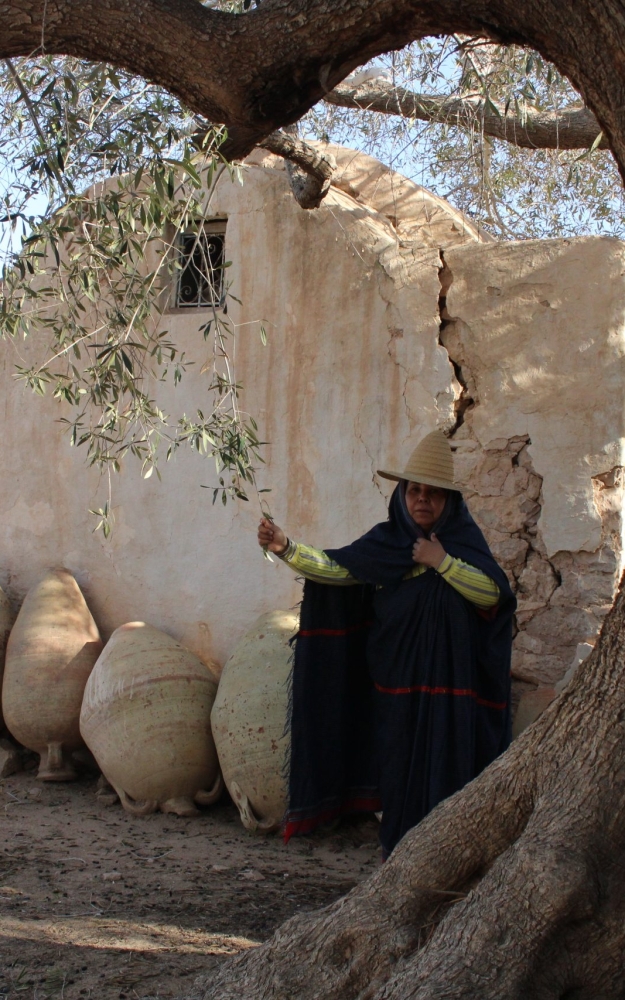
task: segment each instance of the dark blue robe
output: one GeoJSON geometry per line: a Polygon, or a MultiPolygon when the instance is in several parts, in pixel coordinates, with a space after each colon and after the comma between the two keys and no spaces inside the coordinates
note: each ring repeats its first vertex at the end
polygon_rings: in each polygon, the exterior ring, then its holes
{"type": "Polygon", "coordinates": [[[349,811],[382,809],[381,842],[387,856],[404,834],[442,800],[464,786],[506,749],[510,740],[510,679],[511,623],[516,603],[504,571],[498,566],[459,493],[452,492],[434,530],[446,552],[480,569],[498,584],[501,596],[497,608],[484,613],[464,598],[432,568],[409,580],[403,577],[413,567],[412,546],[423,533],[409,515],[405,503],[405,483],[399,483],[390,502],[389,519],[347,547],[326,552],[363,584],[346,588],[306,581],[294,658],[289,797],[284,839],[349,811]]]}

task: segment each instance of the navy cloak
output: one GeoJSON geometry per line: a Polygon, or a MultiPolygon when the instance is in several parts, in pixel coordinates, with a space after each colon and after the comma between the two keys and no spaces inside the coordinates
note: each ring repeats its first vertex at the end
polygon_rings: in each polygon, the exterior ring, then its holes
{"type": "Polygon", "coordinates": [[[464,786],[506,749],[510,741],[510,666],[512,617],[516,603],[505,574],[495,561],[482,534],[458,492],[450,492],[442,515],[433,529],[446,552],[480,569],[500,587],[498,607],[483,612],[464,598],[432,568],[411,579],[403,579],[414,566],[411,548],[424,531],[410,518],[405,501],[406,482],[399,483],[392,496],[388,521],[380,524],[352,544],[326,553],[362,583],[348,587],[306,581],[294,657],[289,775],[289,803],[285,824],[285,840],[347,812],[382,810],[381,841],[386,857],[403,835],[441,801],[464,786]]]}

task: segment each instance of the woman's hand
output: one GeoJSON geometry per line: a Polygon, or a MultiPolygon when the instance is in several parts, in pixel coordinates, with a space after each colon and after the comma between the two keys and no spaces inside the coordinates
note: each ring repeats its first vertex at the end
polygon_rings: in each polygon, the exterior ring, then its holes
{"type": "Polygon", "coordinates": [[[258,542],[260,546],[277,555],[282,555],[288,546],[288,539],[284,531],[278,526],[267,518],[262,518],[259,525],[258,532],[258,542]]]}
{"type": "Polygon", "coordinates": [[[421,538],[413,545],[412,556],[414,561],[432,568],[437,569],[446,557],[446,553],[441,544],[433,532],[429,540],[421,538]]]}

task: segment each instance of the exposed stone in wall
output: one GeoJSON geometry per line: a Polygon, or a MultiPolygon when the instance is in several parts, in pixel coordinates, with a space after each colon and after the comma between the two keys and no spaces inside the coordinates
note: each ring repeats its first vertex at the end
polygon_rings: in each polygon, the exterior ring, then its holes
{"type": "Polygon", "coordinates": [[[603,526],[601,547],[595,552],[559,552],[551,560],[547,556],[540,535],[541,479],[532,468],[528,438],[498,439],[482,450],[471,437],[471,418],[470,413],[452,439],[455,445],[459,479],[463,482],[468,504],[482,528],[495,556],[507,572],[518,601],[512,663],[513,678],[524,685],[515,692],[520,698],[528,684],[552,687],[566,672],[580,642],[593,642],[600,628],[602,618],[610,607],[616,587],[621,543],[618,530],[622,497],[622,477],[611,472],[605,476],[596,477],[597,507],[601,514],[603,526]]]}
{"type": "Polygon", "coordinates": [[[468,504],[482,527],[495,556],[506,570],[518,600],[512,668],[514,678],[527,683],[553,685],[564,675],[575,653],[578,643],[594,639],[612,600],[617,579],[620,538],[614,529],[622,496],[621,482],[617,479],[599,490],[603,527],[603,541],[596,553],[559,552],[551,560],[547,556],[540,533],[541,493],[542,480],[533,470],[527,437],[493,440],[487,449],[481,449],[471,437],[471,413],[451,439],[455,443],[459,478],[463,483],[468,504]]]}
{"type": "Polygon", "coordinates": [[[579,642],[594,642],[603,618],[612,602],[618,579],[621,551],[621,522],[623,498],[623,474],[619,467],[593,477],[594,501],[602,526],[600,546],[593,552],[559,551],[549,559],[541,534],[542,479],[532,466],[530,435],[495,438],[482,447],[472,428],[476,408],[481,406],[479,372],[472,372],[466,360],[464,346],[468,332],[463,320],[449,318],[445,296],[453,278],[445,265],[441,273],[441,343],[448,351],[459,383],[455,425],[449,428],[458,478],[471,511],[480,525],[497,560],[506,571],[518,601],[512,664],[515,701],[530,716],[535,701],[539,712],[553,695],[553,686],[564,676],[574,657],[579,642]]]}

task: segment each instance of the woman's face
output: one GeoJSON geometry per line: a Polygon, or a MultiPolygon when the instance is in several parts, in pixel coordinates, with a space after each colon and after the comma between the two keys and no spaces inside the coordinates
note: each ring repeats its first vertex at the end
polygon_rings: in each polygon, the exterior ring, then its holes
{"type": "Polygon", "coordinates": [[[443,512],[447,496],[449,491],[438,487],[413,482],[409,482],[406,489],[405,499],[408,512],[417,525],[426,531],[430,531],[443,512]]]}

